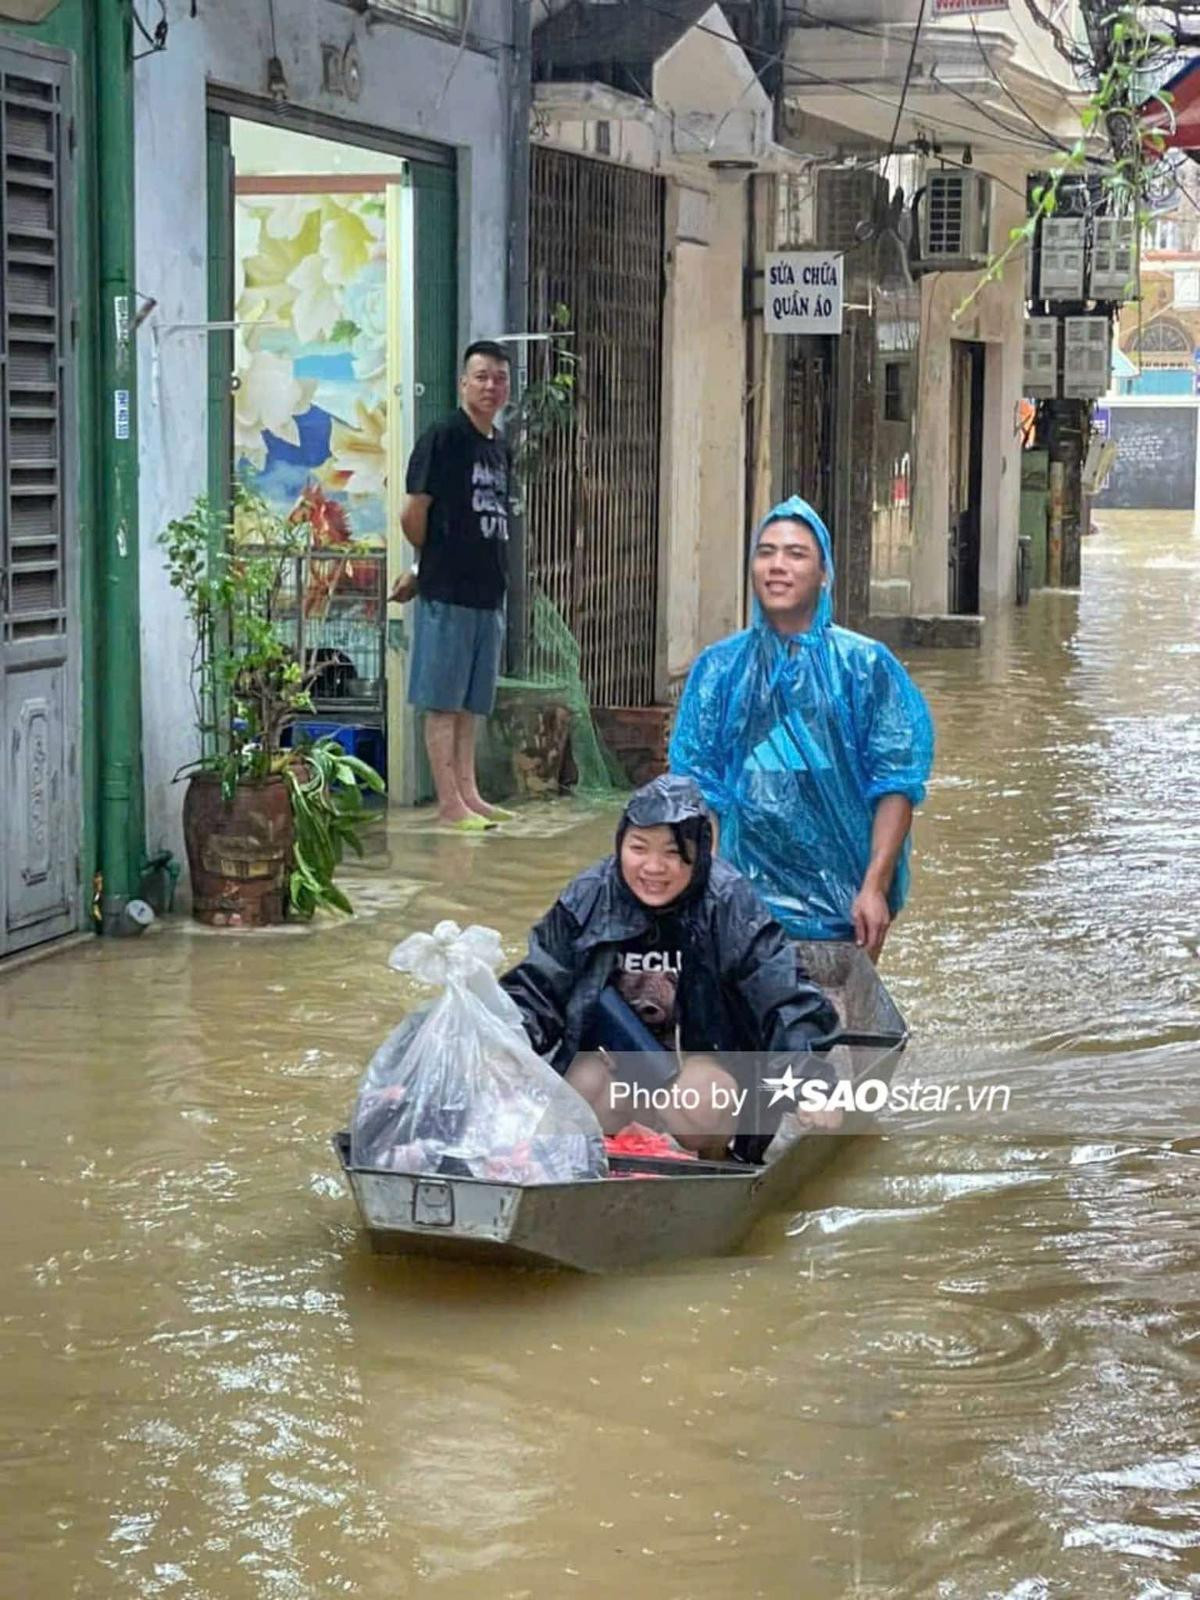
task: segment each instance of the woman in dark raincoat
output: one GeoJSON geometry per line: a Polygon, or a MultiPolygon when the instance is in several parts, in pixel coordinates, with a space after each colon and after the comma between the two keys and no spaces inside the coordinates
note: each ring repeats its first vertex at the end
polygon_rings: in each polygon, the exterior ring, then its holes
{"type": "Polygon", "coordinates": [[[758,531],[751,573],[754,595],[752,627],[712,645],[699,656],[688,677],[670,747],[671,771],[694,778],[718,820],[720,853],[749,879],[786,931],[799,940],[855,940],[877,958],[891,921],[906,901],[911,810],[923,800],[933,758],[934,732],[924,698],[885,645],[833,623],[834,568],[829,531],[811,505],[796,496],[773,509],[758,531]]]}
{"type": "Polygon", "coordinates": [[[737,1122],[745,1133],[734,1152],[756,1158],[773,1130],[759,1097],[761,1070],[746,1083],[746,1059],[753,1053],[787,1054],[800,1080],[832,1085],[835,1077],[825,1056],[810,1053],[834,1043],[839,1021],[830,1000],[802,971],[791,943],[744,877],[725,861],[712,859],[712,828],[698,786],[689,779],[663,776],[633,795],[618,826],[616,853],[576,877],[530,934],[528,957],[500,981],[520,1009],[529,1040],[591,1101],[609,1133],[630,1120],[652,1120],[627,1114],[628,1098],[611,1094],[612,1072],[598,1051],[657,1050],[677,1088],[694,1085],[710,1106],[735,1088],[749,1091],[740,1119],[662,1118],[683,1142],[707,1154],[724,1154],[737,1122]],[[729,1053],[748,1054],[731,1065],[729,1053]]]}

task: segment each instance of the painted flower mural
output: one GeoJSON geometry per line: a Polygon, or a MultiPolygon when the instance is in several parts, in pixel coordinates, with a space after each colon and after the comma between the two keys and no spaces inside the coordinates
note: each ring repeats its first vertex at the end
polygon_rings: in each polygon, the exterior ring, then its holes
{"type": "Polygon", "coordinates": [[[340,537],[313,542],[387,541],[387,325],[386,198],[381,190],[356,193],[238,194],[237,204],[238,280],[235,417],[237,469],[279,511],[319,522],[325,534],[340,529],[340,537]]]}

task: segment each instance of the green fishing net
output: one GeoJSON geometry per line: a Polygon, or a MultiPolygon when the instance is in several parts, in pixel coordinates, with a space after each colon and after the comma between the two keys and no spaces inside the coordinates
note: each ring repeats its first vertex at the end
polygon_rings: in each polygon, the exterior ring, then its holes
{"type": "Polygon", "coordinates": [[[480,754],[480,777],[486,782],[490,779],[494,790],[530,796],[549,795],[567,790],[585,798],[615,797],[629,789],[628,779],[599,736],[580,673],[580,648],[559,611],[544,593],[536,590],[532,598],[524,677],[500,677],[495,709],[487,724],[480,754]]]}

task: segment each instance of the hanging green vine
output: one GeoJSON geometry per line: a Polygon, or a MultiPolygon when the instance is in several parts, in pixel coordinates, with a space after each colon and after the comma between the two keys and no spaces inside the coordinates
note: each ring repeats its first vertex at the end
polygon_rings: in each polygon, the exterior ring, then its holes
{"type": "Polygon", "coordinates": [[[1149,204],[1153,170],[1166,147],[1157,112],[1147,110],[1157,104],[1172,122],[1172,95],[1146,86],[1154,66],[1175,48],[1172,37],[1148,21],[1141,6],[1124,2],[1101,16],[1089,17],[1089,32],[1102,46],[1094,66],[1096,85],[1081,115],[1081,133],[1062,158],[1031,191],[1029,213],[1023,223],[1010,230],[1005,250],[992,256],[974,288],[953,314],[960,318],[988,284],[998,280],[1013,259],[1033,245],[1040,223],[1058,214],[1064,186],[1097,170],[1096,159],[1089,154],[1089,145],[1100,128],[1107,134],[1112,156],[1098,171],[1111,215],[1135,219],[1138,241],[1152,212],[1149,204]]]}

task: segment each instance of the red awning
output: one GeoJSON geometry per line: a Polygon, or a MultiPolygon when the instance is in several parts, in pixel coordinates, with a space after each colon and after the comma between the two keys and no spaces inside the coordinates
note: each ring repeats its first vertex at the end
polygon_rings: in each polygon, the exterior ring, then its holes
{"type": "Polygon", "coordinates": [[[1200,55],[1190,61],[1162,86],[1171,97],[1170,113],[1157,99],[1149,98],[1140,109],[1145,124],[1161,133],[1166,148],[1200,153],[1200,55]]]}

